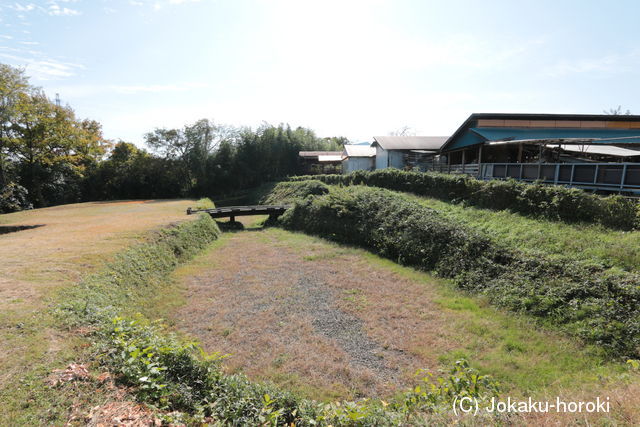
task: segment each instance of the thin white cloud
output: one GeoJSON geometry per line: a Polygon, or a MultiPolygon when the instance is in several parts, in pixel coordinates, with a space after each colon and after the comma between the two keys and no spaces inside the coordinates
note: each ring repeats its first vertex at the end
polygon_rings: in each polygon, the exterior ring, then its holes
{"type": "Polygon", "coordinates": [[[62,7],[56,3],[49,5],[49,7],[47,12],[49,15],[56,16],[76,16],[81,14],[81,12],[75,9],[68,8],[66,7],[62,7]]]}
{"type": "Polygon", "coordinates": [[[72,77],[76,75],[78,71],[85,67],[80,64],[72,63],[64,61],[60,61],[46,56],[37,51],[33,51],[23,52],[18,49],[10,48],[3,48],[0,51],[0,58],[7,60],[14,65],[25,67],[27,74],[35,79],[44,81],[62,79],[72,77]],[[15,54],[7,53],[7,51],[15,52],[15,54]],[[26,53],[33,55],[31,56],[25,56],[26,53]]]}
{"type": "Polygon", "coordinates": [[[32,3],[26,4],[17,3],[17,2],[12,5],[8,5],[8,8],[12,9],[18,12],[30,12],[35,10],[38,9],[38,6],[32,3]]]}
{"type": "Polygon", "coordinates": [[[76,3],[78,0],[47,0],[42,6],[35,3],[23,3],[15,2],[7,7],[18,13],[17,17],[22,20],[27,18],[25,13],[36,11],[47,14],[51,16],[76,16],[81,14],[81,11],[64,6],[64,4],[76,3]]]}
{"type": "Polygon", "coordinates": [[[636,70],[640,62],[640,51],[635,50],[625,54],[608,54],[600,57],[576,59],[572,60],[564,59],[544,69],[544,74],[550,77],[562,77],[570,75],[589,73],[593,75],[612,74],[622,73],[636,70]]]}
{"type": "Polygon", "coordinates": [[[175,92],[181,92],[196,89],[201,89],[209,86],[205,84],[187,83],[185,84],[157,85],[142,85],[120,86],[121,85],[110,86],[110,89],[122,94],[152,93],[175,92]]]}

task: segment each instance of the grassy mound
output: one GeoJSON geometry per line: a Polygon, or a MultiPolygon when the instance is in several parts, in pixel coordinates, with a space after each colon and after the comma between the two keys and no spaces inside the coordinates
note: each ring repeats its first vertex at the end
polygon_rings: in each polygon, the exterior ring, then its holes
{"type": "Polygon", "coordinates": [[[637,202],[618,196],[603,197],[590,194],[579,189],[536,183],[532,184],[509,180],[496,180],[482,181],[467,176],[436,173],[425,173],[401,171],[396,169],[385,169],[371,172],[358,171],[345,175],[322,175],[290,178],[295,181],[304,181],[310,179],[319,180],[328,184],[347,185],[366,185],[413,193],[448,201],[463,201],[471,205],[497,210],[508,209],[522,214],[563,221],[594,223],[617,229],[630,230],[640,226],[640,218],[637,202]]]}
{"type": "Polygon", "coordinates": [[[638,357],[640,345],[640,275],[612,270],[597,264],[559,257],[531,256],[512,247],[499,245],[488,237],[403,196],[386,190],[356,186],[347,188],[333,188],[326,194],[298,200],[293,207],[281,217],[280,222],[287,228],[303,231],[341,242],[366,247],[383,256],[404,264],[435,272],[444,277],[452,278],[458,287],[471,292],[486,294],[493,303],[511,310],[532,315],[586,341],[600,346],[612,355],[638,357]]]}

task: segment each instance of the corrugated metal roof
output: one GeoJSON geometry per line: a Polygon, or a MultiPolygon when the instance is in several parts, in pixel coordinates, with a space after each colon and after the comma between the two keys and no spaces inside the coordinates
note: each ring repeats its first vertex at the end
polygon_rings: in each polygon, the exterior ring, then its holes
{"type": "MultiPolygon", "coordinates": [[[[580,114],[540,114],[518,113],[473,113],[466,119],[447,141],[442,147],[443,151],[453,146],[457,146],[456,141],[461,138],[464,132],[472,126],[474,122],[481,119],[510,120],[566,120],[589,121],[600,121],[629,122],[640,121],[640,115],[602,115],[580,114]]],[[[471,144],[466,143],[461,145],[473,145],[481,142],[474,142],[471,144]]]]}
{"type": "Polygon", "coordinates": [[[345,150],[344,153],[347,157],[374,157],[376,154],[376,148],[366,145],[357,145],[347,144],[343,146],[345,150]]]}
{"type": "Polygon", "coordinates": [[[536,129],[526,128],[470,128],[471,131],[479,135],[488,141],[521,141],[534,142],[537,140],[546,140],[550,142],[567,143],[571,143],[574,139],[576,143],[581,143],[590,142],[594,144],[636,144],[640,143],[640,129],[572,129],[542,128],[536,129]]]}
{"type": "Polygon", "coordinates": [[[580,153],[609,155],[619,157],[625,157],[640,156],[640,151],[623,148],[610,145],[570,145],[550,144],[546,147],[555,148],[559,148],[565,151],[580,153]]]}
{"type": "Polygon", "coordinates": [[[337,151],[300,151],[299,154],[300,157],[311,158],[322,156],[341,156],[343,152],[337,151]]]}
{"type": "Polygon", "coordinates": [[[318,157],[318,161],[321,162],[338,162],[342,160],[342,153],[337,154],[339,155],[319,155],[318,157]]]}
{"type": "Polygon", "coordinates": [[[386,150],[423,150],[436,151],[440,149],[443,144],[447,141],[448,137],[444,136],[375,136],[372,146],[379,145],[386,150]]]}

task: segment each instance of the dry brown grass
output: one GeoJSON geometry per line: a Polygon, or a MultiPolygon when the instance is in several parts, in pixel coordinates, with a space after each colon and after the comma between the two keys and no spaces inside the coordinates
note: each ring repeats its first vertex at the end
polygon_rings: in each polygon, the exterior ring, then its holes
{"type": "Polygon", "coordinates": [[[5,232],[19,226],[39,226],[18,231],[0,234],[0,349],[0,391],[4,400],[0,405],[0,411],[6,416],[19,403],[10,400],[20,398],[16,386],[16,379],[33,368],[54,360],[59,352],[72,353],[73,338],[61,331],[56,330],[53,323],[46,313],[47,298],[54,290],[77,283],[83,276],[97,269],[117,251],[133,243],[149,230],[162,227],[170,223],[193,218],[185,216],[185,209],[193,202],[187,201],[149,201],[97,202],[68,205],[0,215],[0,226],[5,232]]]}
{"type": "Polygon", "coordinates": [[[231,354],[226,366],[232,371],[242,371],[255,378],[267,378],[300,390],[315,397],[346,397],[390,395],[410,383],[416,370],[422,368],[433,369],[438,366],[437,356],[453,348],[455,344],[446,334],[446,320],[442,311],[429,301],[432,290],[381,268],[375,268],[360,256],[344,254],[336,256],[320,243],[309,244],[302,250],[289,247],[267,232],[244,232],[225,236],[222,248],[200,258],[196,263],[207,268],[194,274],[194,265],[187,266],[178,272],[187,288],[187,305],[176,314],[179,326],[200,339],[208,350],[231,354]],[[315,308],[320,302],[317,298],[327,298],[334,311],[327,314],[338,318],[338,328],[346,322],[360,337],[342,336],[340,331],[331,330],[331,319],[319,326],[315,308]],[[366,345],[368,354],[361,354],[351,346],[349,340],[366,345]]]}
{"type": "Polygon", "coordinates": [[[123,202],[97,202],[67,205],[10,214],[0,215],[0,225],[5,226],[39,225],[39,227],[0,235],[0,303],[0,310],[8,303],[15,303],[16,299],[25,298],[28,302],[48,289],[63,284],[74,283],[84,274],[102,264],[111,254],[129,244],[147,230],[176,221],[186,220],[184,211],[191,201],[127,201],[123,202]]]}
{"type": "Polygon", "coordinates": [[[176,326],[199,339],[207,350],[230,354],[225,362],[229,371],[242,371],[255,380],[269,380],[309,397],[321,399],[350,398],[361,396],[388,396],[414,383],[413,373],[418,369],[438,371],[460,355],[468,358],[485,373],[495,374],[503,383],[504,394],[519,398],[530,395],[539,400],[552,400],[559,396],[566,401],[587,400],[610,397],[613,414],[587,415],[553,414],[514,417],[513,423],[525,425],[632,425],[639,420],[638,375],[624,372],[618,365],[606,365],[574,341],[560,335],[539,329],[528,320],[501,313],[481,301],[465,297],[429,276],[368,255],[363,251],[331,244],[311,237],[275,229],[224,234],[212,249],[178,270],[176,276],[185,289],[186,305],[175,313],[176,326]],[[327,314],[317,306],[327,303],[336,317],[346,319],[343,329],[354,329],[349,319],[357,319],[360,327],[356,332],[364,336],[364,357],[352,348],[341,334],[331,330],[331,324],[317,318],[327,314]],[[367,357],[367,352],[379,355],[379,364],[367,357]]]}

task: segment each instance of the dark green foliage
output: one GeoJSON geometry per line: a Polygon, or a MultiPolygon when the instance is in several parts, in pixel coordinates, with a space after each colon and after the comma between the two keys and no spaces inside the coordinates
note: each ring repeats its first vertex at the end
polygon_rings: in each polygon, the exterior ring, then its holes
{"type": "MultiPolygon", "coordinates": [[[[303,231],[341,242],[366,247],[381,255],[401,263],[436,272],[443,277],[452,278],[457,286],[468,291],[487,295],[492,302],[508,309],[533,315],[591,343],[597,344],[615,356],[638,356],[640,352],[640,275],[605,268],[601,265],[575,261],[571,259],[528,255],[514,248],[507,248],[472,230],[396,193],[381,189],[356,186],[347,188],[332,188],[328,194],[300,199],[279,220],[287,228],[303,231]]],[[[300,189],[306,185],[300,181],[300,189]]]]}
{"type": "Polygon", "coordinates": [[[525,183],[512,180],[498,180],[482,181],[467,176],[436,173],[407,172],[395,169],[385,169],[371,172],[357,171],[347,175],[325,175],[290,178],[294,180],[317,179],[329,184],[348,185],[366,185],[413,193],[447,201],[462,202],[488,209],[501,210],[506,209],[527,215],[571,222],[581,222],[594,223],[617,229],[630,230],[640,226],[640,217],[638,203],[619,196],[603,197],[591,194],[579,189],[535,183],[525,183]]]}
{"type": "Polygon", "coordinates": [[[28,193],[25,188],[13,182],[11,182],[0,189],[0,213],[9,213],[32,208],[31,204],[28,200],[28,193]]]}

